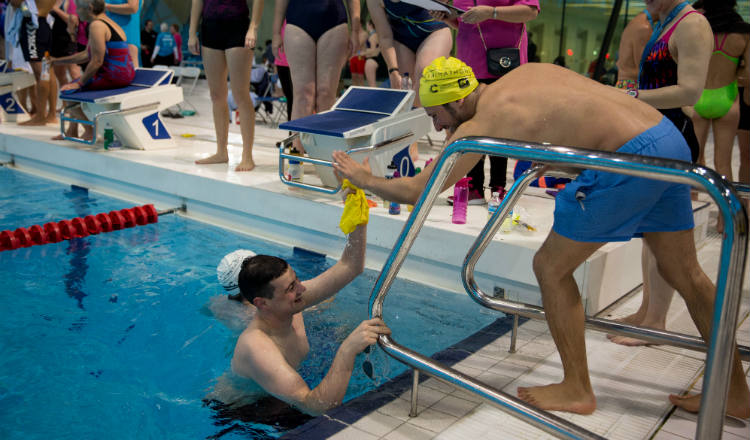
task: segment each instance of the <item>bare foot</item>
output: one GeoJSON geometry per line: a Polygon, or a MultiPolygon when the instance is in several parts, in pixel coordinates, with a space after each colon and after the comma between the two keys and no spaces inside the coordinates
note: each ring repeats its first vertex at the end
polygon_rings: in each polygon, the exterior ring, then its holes
{"type": "Polygon", "coordinates": [[[45,122],[48,124],[53,124],[59,123],[59,121],[55,113],[51,113],[46,117],[45,122]]]}
{"type": "Polygon", "coordinates": [[[252,171],[255,167],[255,163],[251,160],[247,161],[243,161],[238,164],[235,169],[235,171],[252,171]]]}
{"type": "MultiPolygon", "coordinates": [[[[701,394],[694,395],[684,396],[669,395],[669,399],[672,404],[689,412],[694,413],[698,413],[700,409],[701,394]]],[[[744,399],[739,399],[735,401],[730,397],[727,403],[726,413],[730,416],[742,419],[746,419],[750,418],[750,402],[748,402],[744,399]]]]}
{"type": "Polygon", "coordinates": [[[45,119],[41,118],[36,118],[36,116],[27,121],[21,122],[17,125],[26,126],[42,126],[46,124],[46,123],[45,119]]]}
{"type": "Polygon", "coordinates": [[[587,415],[593,413],[596,408],[596,399],[592,392],[581,391],[563,383],[544,386],[532,387],[518,387],[517,392],[520,399],[537,407],[544,410],[550,410],[563,411],[587,415]]]}
{"type": "Polygon", "coordinates": [[[59,134],[59,135],[52,137],[51,140],[57,141],[64,140],[64,138],[62,134],[59,134]]]}
{"type": "Polygon", "coordinates": [[[228,155],[225,155],[215,154],[211,156],[203,159],[196,160],[195,163],[198,164],[210,164],[227,163],[228,161],[228,155]]]}
{"type": "Polygon", "coordinates": [[[627,346],[643,346],[650,345],[650,343],[644,340],[639,339],[625,336],[616,335],[608,334],[607,337],[610,341],[616,344],[627,346]]]}

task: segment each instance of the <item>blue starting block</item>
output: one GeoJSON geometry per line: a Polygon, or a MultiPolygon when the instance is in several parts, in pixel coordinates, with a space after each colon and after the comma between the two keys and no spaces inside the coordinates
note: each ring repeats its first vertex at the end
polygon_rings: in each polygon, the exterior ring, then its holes
{"type": "Polygon", "coordinates": [[[161,70],[138,68],[133,82],[125,87],[108,90],[86,90],[60,94],[60,99],[70,102],[61,112],[61,133],[65,139],[90,144],[94,144],[107,125],[113,129],[114,133],[125,147],[147,150],[174,147],[175,143],[160,116],[161,111],[183,101],[182,88],[171,83],[174,73],[170,70],[161,70]],[[94,126],[94,136],[90,141],[65,135],[65,122],[74,122],[94,126]],[[66,113],[72,108],[79,105],[89,120],[84,121],[69,117],[66,113]]]}
{"type": "Polygon", "coordinates": [[[5,60],[0,60],[0,105],[3,115],[3,120],[10,122],[19,122],[24,119],[28,118],[28,114],[20,104],[17,94],[18,91],[29,87],[35,85],[35,79],[32,73],[21,70],[13,71],[5,60]]]}
{"type": "Polygon", "coordinates": [[[282,181],[286,184],[328,193],[336,193],[340,187],[332,171],[332,152],[338,150],[345,151],[361,163],[367,156],[374,175],[384,176],[388,165],[396,158],[396,164],[401,175],[413,175],[413,167],[408,155],[401,153],[411,144],[427,134],[431,126],[431,120],[422,108],[412,109],[415,93],[410,90],[397,90],[363,87],[350,87],[337,101],[330,110],[280,124],[279,129],[297,132],[284,141],[280,149],[279,174],[282,181]],[[285,174],[285,161],[290,159],[314,164],[323,186],[294,182],[285,174]],[[286,153],[286,149],[298,135],[308,157],[293,156],[286,153]]]}

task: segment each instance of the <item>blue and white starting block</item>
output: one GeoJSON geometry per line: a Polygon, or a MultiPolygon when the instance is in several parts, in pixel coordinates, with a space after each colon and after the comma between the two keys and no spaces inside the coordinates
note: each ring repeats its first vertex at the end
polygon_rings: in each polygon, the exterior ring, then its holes
{"type": "Polygon", "coordinates": [[[17,95],[17,91],[27,88],[35,84],[35,79],[33,74],[24,70],[13,71],[5,60],[0,60],[0,108],[2,108],[3,120],[10,122],[18,122],[29,115],[21,105],[17,95]]]}
{"type": "Polygon", "coordinates": [[[332,152],[338,150],[345,151],[361,163],[367,156],[374,175],[385,176],[389,164],[394,161],[401,176],[413,175],[414,169],[408,154],[408,146],[430,132],[431,120],[422,108],[412,109],[414,91],[363,87],[350,87],[337,101],[330,110],[280,124],[279,129],[297,132],[283,142],[280,149],[279,174],[282,181],[287,184],[327,193],[336,193],[340,188],[332,170],[332,152]],[[285,173],[285,160],[313,163],[322,182],[321,186],[292,181],[285,173]],[[298,135],[308,157],[301,157],[287,154],[285,150],[298,135]]]}
{"type": "Polygon", "coordinates": [[[128,86],[109,90],[77,91],[73,93],[61,93],[60,99],[72,102],[61,110],[61,132],[64,139],[93,145],[103,133],[105,126],[111,127],[123,146],[136,149],[149,150],[174,147],[175,143],[160,116],[161,111],[183,101],[182,88],[170,83],[174,74],[171,70],[161,70],[138,68],[133,82],[128,86]],[[65,122],[74,122],[94,126],[94,137],[90,140],[65,136],[65,122]],[[66,115],[69,110],[79,104],[89,121],[79,120],[66,115]]]}

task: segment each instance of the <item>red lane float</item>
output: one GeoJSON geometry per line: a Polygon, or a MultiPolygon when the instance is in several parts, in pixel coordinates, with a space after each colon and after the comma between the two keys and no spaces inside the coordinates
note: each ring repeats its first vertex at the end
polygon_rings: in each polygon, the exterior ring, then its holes
{"type": "Polygon", "coordinates": [[[158,222],[158,214],[152,204],[82,217],[77,217],[70,220],[62,220],[58,222],[50,222],[43,225],[34,225],[28,228],[18,228],[14,231],[6,230],[0,232],[0,251],[10,250],[49,243],[55,243],[73,238],[80,238],[101,233],[158,222]]]}

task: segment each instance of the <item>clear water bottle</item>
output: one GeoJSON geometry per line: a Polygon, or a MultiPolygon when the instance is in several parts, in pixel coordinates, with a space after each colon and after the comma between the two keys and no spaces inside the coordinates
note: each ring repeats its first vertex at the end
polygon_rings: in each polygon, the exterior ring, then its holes
{"type": "Polygon", "coordinates": [[[408,72],[405,72],[402,77],[401,88],[403,90],[411,90],[412,88],[412,81],[410,77],[408,72]]]}
{"type": "Polygon", "coordinates": [[[45,50],[44,56],[41,61],[41,66],[40,81],[50,81],[50,71],[51,61],[49,52],[45,50]]]}
{"type": "MultiPolygon", "coordinates": [[[[399,203],[391,201],[388,205],[389,210],[389,214],[394,215],[400,215],[401,211],[401,207],[399,203]]],[[[400,177],[400,174],[396,168],[397,168],[393,160],[388,167],[388,178],[392,178],[394,179],[400,177]]]]}
{"type": "Polygon", "coordinates": [[[491,198],[489,202],[488,203],[488,220],[493,216],[499,207],[501,203],[500,195],[499,192],[492,192],[491,198]]]}
{"type": "Polygon", "coordinates": [[[457,182],[454,186],[454,193],[452,217],[452,222],[455,224],[466,224],[466,213],[468,202],[469,185],[470,177],[464,177],[457,182]]]}
{"type": "MultiPolygon", "coordinates": [[[[302,181],[303,171],[302,164],[300,160],[289,159],[288,172],[288,179],[297,182],[302,181]]],[[[301,156],[301,153],[295,148],[291,148],[290,155],[301,156]]]]}

